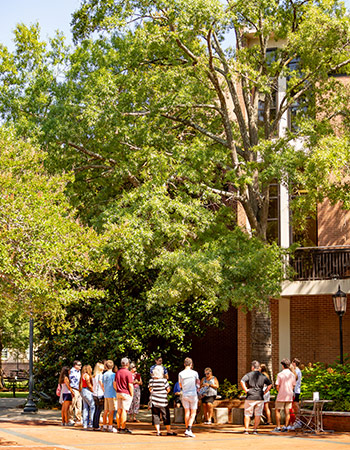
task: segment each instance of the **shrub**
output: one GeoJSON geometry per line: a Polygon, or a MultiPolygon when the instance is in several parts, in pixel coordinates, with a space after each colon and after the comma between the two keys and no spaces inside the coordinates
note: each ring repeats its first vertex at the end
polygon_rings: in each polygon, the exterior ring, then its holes
{"type": "Polygon", "coordinates": [[[334,363],[336,364],[329,365],[322,363],[309,364],[303,371],[303,376],[301,388],[301,394],[303,398],[313,398],[313,392],[319,392],[320,399],[326,399],[333,400],[333,403],[326,404],[324,409],[342,411],[350,411],[350,392],[349,388],[350,378],[350,361],[347,359],[344,364],[334,363]]]}
{"type": "Polygon", "coordinates": [[[224,399],[233,399],[238,398],[244,394],[244,391],[237,386],[239,385],[233,384],[228,380],[226,378],[223,383],[221,383],[218,390],[218,394],[224,399]]]}

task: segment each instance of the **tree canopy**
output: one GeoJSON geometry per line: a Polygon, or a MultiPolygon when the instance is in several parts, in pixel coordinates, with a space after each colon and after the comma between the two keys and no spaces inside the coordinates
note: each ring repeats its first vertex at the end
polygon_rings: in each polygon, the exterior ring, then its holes
{"type": "Polygon", "coordinates": [[[13,133],[3,128],[0,132],[1,161],[0,176],[1,195],[0,200],[0,257],[1,309],[9,313],[34,314],[46,315],[55,322],[62,318],[64,305],[77,298],[83,299],[91,295],[99,295],[99,291],[87,287],[85,279],[91,271],[95,271],[104,266],[99,249],[102,241],[95,231],[80,224],[64,193],[65,186],[71,177],[64,175],[48,175],[43,166],[45,158],[44,153],[30,144],[14,138],[13,133]]]}
{"type": "Polygon", "coordinates": [[[306,1],[198,0],[187,2],[180,0],[144,1],[85,0],[74,14],[72,22],[76,48],[65,47],[63,36],[58,34],[47,43],[40,40],[39,26],[26,27],[20,24],[15,33],[16,50],[12,53],[0,47],[0,112],[4,120],[13,125],[17,135],[30,139],[46,151],[45,168],[54,175],[72,171],[74,175],[64,187],[69,202],[76,208],[81,220],[95,229],[104,238],[101,247],[115,275],[109,279],[109,288],[113,293],[121,278],[129,284],[136,279],[145,280],[140,298],[147,307],[193,303],[213,310],[217,305],[226,309],[230,303],[250,309],[266,305],[270,297],[278,295],[284,274],[281,251],[275,243],[266,243],[271,182],[283,183],[292,195],[304,190],[306,195],[296,196],[294,217],[301,222],[326,197],[349,206],[349,192],[342,179],[348,175],[349,147],[349,118],[348,87],[332,74],[349,71],[350,21],[342,2],[335,0],[306,1]],[[238,228],[241,206],[248,221],[248,234],[238,228]],[[276,97],[277,89],[284,95],[276,97]]]}

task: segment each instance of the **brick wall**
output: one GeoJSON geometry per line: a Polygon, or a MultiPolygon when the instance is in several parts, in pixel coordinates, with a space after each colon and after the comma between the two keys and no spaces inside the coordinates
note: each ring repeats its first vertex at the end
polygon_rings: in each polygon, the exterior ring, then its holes
{"type": "Polygon", "coordinates": [[[280,361],[279,360],[279,316],[278,299],[270,299],[270,306],[272,326],[272,358],[273,374],[278,373],[280,361]]]}
{"type": "Polygon", "coordinates": [[[339,202],[334,206],[330,204],[329,200],[326,200],[318,206],[318,246],[350,245],[350,211],[345,211],[341,209],[341,205],[339,202]]]}
{"type": "MultiPolygon", "coordinates": [[[[291,297],[291,357],[298,357],[304,363],[322,361],[320,362],[333,363],[340,353],[339,332],[339,319],[337,315],[334,311],[332,296],[328,295],[321,295],[317,296],[305,296],[291,297]]],[[[343,343],[344,353],[350,353],[350,313],[344,315],[343,320],[343,343]]]]}
{"type": "Polygon", "coordinates": [[[200,377],[204,376],[204,371],[205,367],[211,367],[214,375],[218,378],[219,382],[223,382],[226,377],[232,383],[237,383],[237,310],[231,306],[227,311],[220,316],[221,324],[220,328],[214,327],[209,327],[206,332],[205,336],[200,338],[196,336],[192,336],[192,350],[190,356],[193,358],[195,369],[199,373],[200,377]]]}
{"type": "Polygon", "coordinates": [[[250,370],[251,356],[250,333],[251,333],[250,318],[250,313],[245,313],[240,307],[237,311],[237,376],[238,382],[246,372],[250,370]]]}

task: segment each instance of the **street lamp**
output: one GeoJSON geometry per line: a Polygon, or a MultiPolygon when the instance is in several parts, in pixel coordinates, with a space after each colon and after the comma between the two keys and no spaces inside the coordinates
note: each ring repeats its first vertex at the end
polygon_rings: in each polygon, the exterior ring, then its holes
{"type": "Polygon", "coordinates": [[[30,413],[35,413],[37,412],[37,408],[33,398],[33,389],[34,385],[33,372],[33,322],[32,312],[30,315],[30,321],[29,350],[29,393],[26,404],[25,405],[23,410],[23,414],[30,413]]]}
{"type": "Polygon", "coordinates": [[[334,308],[339,317],[340,342],[340,363],[343,364],[343,343],[342,322],[342,318],[345,313],[346,313],[347,301],[347,295],[340,288],[340,284],[338,287],[338,291],[332,296],[333,298],[334,308]]]}

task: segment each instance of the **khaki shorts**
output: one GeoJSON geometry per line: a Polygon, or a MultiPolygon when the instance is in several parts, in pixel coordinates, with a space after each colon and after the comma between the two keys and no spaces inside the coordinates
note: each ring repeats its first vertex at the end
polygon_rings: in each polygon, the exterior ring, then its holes
{"type": "Polygon", "coordinates": [[[115,409],[115,398],[104,398],[104,410],[107,411],[114,411],[115,409]]]}
{"type": "Polygon", "coordinates": [[[288,411],[291,409],[292,409],[292,401],[276,401],[275,404],[275,409],[279,410],[284,409],[288,411]]]}
{"type": "Polygon", "coordinates": [[[252,417],[254,412],[255,417],[256,416],[261,416],[263,412],[264,405],[264,401],[262,400],[245,400],[244,407],[244,415],[247,416],[252,417]]]}
{"type": "Polygon", "coordinates": [[[122,409],[128,411],[130,408],[132,401],[132,396],[128,394],[122,393],[117,393],[117,409],[122,409]]]}

